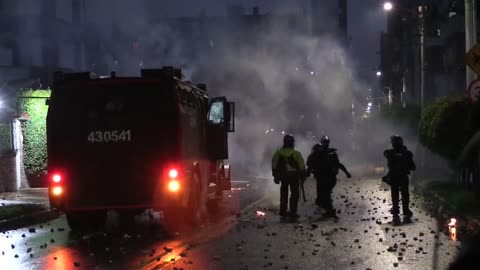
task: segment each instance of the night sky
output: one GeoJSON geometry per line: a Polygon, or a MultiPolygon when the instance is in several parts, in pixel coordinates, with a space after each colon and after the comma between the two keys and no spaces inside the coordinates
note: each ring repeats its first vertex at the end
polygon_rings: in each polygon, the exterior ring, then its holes
{"type": "MultiPolygon", "coordinates": [[[[382,8],[382,0],[348,0],[349,27],[348,32],[352,40],[352,44],[350,54],[352,57],[358,72],[364,77],[377,68],[379,61],[379,57],[377,53],[379,50],[379,39],[380,33],[385,27],[385,22],[386,16],[382,8]]],[[[294,9],[300,10],[309,9],[310,0],[200,0],[146,0],[153,1],[158,12],[158,16],[167,16],[171,17],[186,16],[197,16],[203,10],[209,15],[214,15],[218,16],[225,15],[225,8],[227,4],[242,4],[245,8],[246,12],[251,12],[253,6],[260,6],[260,13],[275,12],[281,12],[285,9],[289,10],[294,9]]],[[[113,0],[115,8],[112,10],[112,3],[105,1],[87,0],[87,5],[91,7],[89,14],[92,20],[108,22],[110,19],[106,14],[114,16],[117,21],[125,21],[130,24],[134,22],[142,12],[146,12],[145,7],[140,6],[137,1],[125,0],[113,0]]]]}
{"type": "MultiPolygon", "coordinates": [[[[383,0],[348,0],[349,10],[348,9],[349,21],[349,35],[352,39],[351,55],[355,58],[357,65],[360,69],[360,73],[366,73],[362,70],[369,70],[376,69],[379,63],[379,57],[377,53],[379,50],[379,39],[380,33],[385,27],[385,14],[382,8],[383,0]]],[[[310,1],[308,0],[208,0],[196,1],[186,0],[164,0],[167,6],[170,14],[178,14],[186,16],[190,16],[198,14],[203,7],[208,14],[216,15],[224,14],[226,4],[243,4],[248,13],[251,11],[251,7],[256,5],[260,7],[262,13],[276,11],[287,8],[308,9],[310,1]]]]}

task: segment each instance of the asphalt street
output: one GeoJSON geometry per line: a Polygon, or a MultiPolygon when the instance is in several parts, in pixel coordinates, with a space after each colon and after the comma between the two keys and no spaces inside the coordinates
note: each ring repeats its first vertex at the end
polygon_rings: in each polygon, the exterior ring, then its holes
{"type": "MultiPolygon", "coordinates": [[[[0,269],[7,269],[445,269],[457,254],[460,242],[453,240],[445,223],[440,223],[425,210],[423,198],[412,195],[413,224],[398,226],[391,226],[389,189],[377,179],[340,179],[334,191],[334,205],[339,216],[338,220],[321,218],[321,212],[314,204],[314,182],[310,179],[306,184],[308,201],[300,204],[300,219],[296,222],[282,222],[277,214],[279,186],[274,185],[271,180],[250,178],[237,181],[233,190],[225,194],[220,212],[207,220],[192,233],[168,238],[158,225],[159,219],[157,213],[139,217],[137,231],[128,233],[108,230],[85,234],[71,234],[63,215],[51,222],[0,234],[0,269]]],[[[107,229],[115,219],[113,213],[107,223],[107,229]]]]}

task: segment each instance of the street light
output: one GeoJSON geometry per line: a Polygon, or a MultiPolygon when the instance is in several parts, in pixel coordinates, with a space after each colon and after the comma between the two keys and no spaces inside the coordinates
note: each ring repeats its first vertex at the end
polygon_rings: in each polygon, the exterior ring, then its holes
{"type": "Polygon", "coordinates": [[[390,2],[385,2],[384,5],[384,10],[387,11],[391,11],[393,8],[393,4],[390,2]]]}
{"type": "MultiPolygon", "coordinates": [[[[424,19],[426,8],[425,4],[420,5],[417,10],[412,10],[405,8],[400,7],[396,8],[402,10],[403,12],[407,12],[413,15],[418,16],[418,33],[420,37],[420,78],[420,106],[423,111],[425,99],[424,101],[425,77],[425,38],[424,34],[425,24],[425,17],[424,19]]],[[[384,4],[384,10],[389,13],[393,8],[393,4],[389,1],[385,1],[384,4]]]]}
{"type": "Polygon", "coordinates": [[[377,77],[381,77],[382,76],[382,72],[381,71],[377,71],[376,74],[377,77]]]}

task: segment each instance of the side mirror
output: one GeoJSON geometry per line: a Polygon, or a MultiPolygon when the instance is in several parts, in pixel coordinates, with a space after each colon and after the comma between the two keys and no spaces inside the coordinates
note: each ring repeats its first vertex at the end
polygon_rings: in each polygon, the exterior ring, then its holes
{"type": "Polygon", "coordinates": [[[233,102],[227,102],[226,111],[225,111],[227,119],[228,128],[228,132],[234,132],[235,130],[235,103],[233,102]]]}

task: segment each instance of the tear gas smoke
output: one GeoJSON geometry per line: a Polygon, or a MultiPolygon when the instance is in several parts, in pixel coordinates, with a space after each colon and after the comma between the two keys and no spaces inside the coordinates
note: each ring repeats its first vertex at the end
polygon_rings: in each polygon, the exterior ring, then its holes
{"type": "Polygon", "coordinates": [[[118,75],[138,75],[141,68],[156,68],[166,65],[182,67],[187,78],[197,83],[207,83],[211,96],[224,95],[230,100],[236,102],[236,132],[230,135],[230,157],[233,174],[237,176],[261,176],[271,179],[270,162],[274,151],[281,146],[283,134],[290,133],[295,134],[296,146],[306,159],[313,145],[323,135],[328,134],[332,140],[332,146],[339,149],[340,158],[348,165],[373,160],[385,162],[381,153],[388,145],[390,136],[394,133],[391,127],[380,122],[361,126],[358,116],[352,117],[352,104],[365,106],[369,87],[355,77],[357,73],[346,51],[346,44],[337,39],[337,29],[321,34],[312,34],[310,27],[311,20],[323,20],[327,26],[338,19],[322,16],[310,18],[303,13],[288,8],[282,9],[282,14],[254,15],[235,17],[208,17],[204,15],[188,18],[168,18],[165,11],[126,1],[115,1],[115,9],[111,8],[111,2],[99,2],[87,1],[87,17],[86,45],[99,44],[96,67],[104,66],[104,72],[116,71],[118,75]],[[372,151],[362,146],[373,145],[372,151]],[[360,136],[359,129],[367,130],[360,136]]]}
{"type": "MultiPolygon", "coordinates": [[[[181,66],[187,78],[197,83],[206,82],[211,95],[225,95],[230,100],[236,102],[236,132],[230,135],[230,159],[234,176],[258,176],[271,179],[270,161],[274,151],[281,146],[283,135],[287,133],[295,134],[296,146],[306,159],[313,145],[323,135],[328,134],[332,139],[332,146],[339,149],[340,158],[348,164],[356,164],[374,161],[382,166],[385,162],[382,153],[388,146],[390,135],[395,134],[405,135],[402,127],[393,130],[394,125],[386,125],[380,121],[363,124],[358,116],[352,117],[352,104],[367,106],[368,86],[356,78],[356,71],[346,52],[346,45],[337,40],[335,29],[322,35],[313,35],[308,27],[309,23],[301,12],[285,13],[281,15],[272,15],[255,18],[251,16],[243,18],[210,18],[201,16],[193,18],[159,19],[154,23],[140,16],[132,25],[119,23],[104,60],[112,64],[117,59],[116,65],[110,64],[110,69],[117,69],[120,74],[137,75],[140,68],[157,68],[164,65],[181,66]],[[120,36],[138,42],[132,53],[132,44],[115,42],[120,36]]],[[[335,18],[316,18],[327,21],[335,18]]],[[[370,171],[376,170],[372,163],[370,171]]]]}

